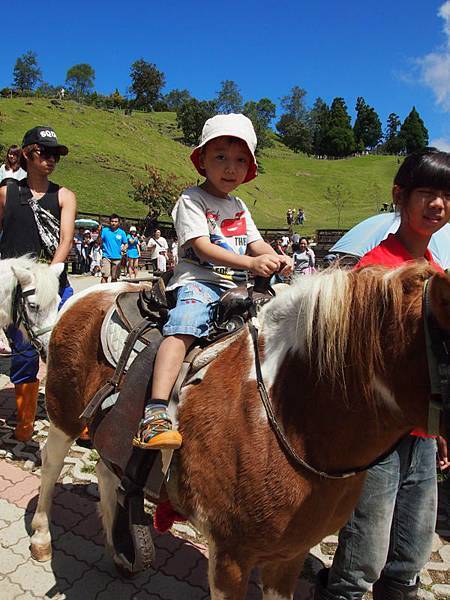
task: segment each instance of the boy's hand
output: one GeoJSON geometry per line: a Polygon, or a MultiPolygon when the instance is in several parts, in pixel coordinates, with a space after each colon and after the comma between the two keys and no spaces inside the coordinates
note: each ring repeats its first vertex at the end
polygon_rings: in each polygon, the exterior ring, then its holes
{"type": "Polygon", "coordinates": [[[287,255],[280,255],[278,256],[280,264],[279,270],[280,268],[280,274],[285,276],[291,274],[293,270],[293,258],[287,255]]]}
{"type": "Polygon", "coordinates": [[[251,258],[250,271],[255,274],[264,277],[268,277],[278,270],[280,266],[281,262],[280,260],[281,256],[273,254],[262,254],[262,255],[251,258]]]}

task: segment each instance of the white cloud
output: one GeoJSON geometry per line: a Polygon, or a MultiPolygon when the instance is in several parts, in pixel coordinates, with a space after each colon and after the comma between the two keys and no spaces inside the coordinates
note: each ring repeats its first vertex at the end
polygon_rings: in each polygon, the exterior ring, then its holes
{"type": "Polygon", "coordinates": [[[430,141],[429,146],[434,147],[442,151],[449,152],[450,152],[450,139],[438,138],[437,138],[430,141]]]}
{"type": "Polygon", "coordinates": [[[421,74],[421,81],[432,90],[435,96],[437,104],[445,111],[450,111],[450,0],[448,0],[438,9],[438,16],[444,20],[444,26],[443,28],[446,40],[442,48],[428,54],[417,60],[421,74]]]}

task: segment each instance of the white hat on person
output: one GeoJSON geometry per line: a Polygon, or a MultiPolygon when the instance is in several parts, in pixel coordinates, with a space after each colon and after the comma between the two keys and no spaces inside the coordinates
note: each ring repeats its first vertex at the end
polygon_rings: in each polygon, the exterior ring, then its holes
{"type": "Polygon", "coordinates": [[[242,114],[229,113],[217,115],[207,120],[204,125],[202,132],[200,144],[195,148],[190,157],[197,170],[201,175],[205,174],[204,170],[200,165],[200,157],[202,148],[210,141],[216,138],[224,136],[237,138],[245,142],[253,159],[252,163],[249,167],[244,183],[249,181],[255,178],[257,174],[257,164],[255,154],[257,139],[252,122],[249,118],[242,114]]]}
{"type": "Polygon", "coordinates": [[[135,226],[130,226],[129,231],[132,232],[136,232],[137,230],[135,226]]]}

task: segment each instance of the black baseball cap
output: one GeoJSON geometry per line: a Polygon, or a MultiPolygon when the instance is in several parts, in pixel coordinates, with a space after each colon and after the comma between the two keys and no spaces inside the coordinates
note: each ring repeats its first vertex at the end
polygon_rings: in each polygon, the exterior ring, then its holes
{"type": "Polygon", "coordinates": [[[58,143],[57,137],[55,131],[51,127],[45,126],[37,126],[27,131],[24,136],[22,144],[22,148],[29,145],[36,144],[51,148],[58,149],[60,155],[67,155],[69,151],[67,147],[58,143]]]}

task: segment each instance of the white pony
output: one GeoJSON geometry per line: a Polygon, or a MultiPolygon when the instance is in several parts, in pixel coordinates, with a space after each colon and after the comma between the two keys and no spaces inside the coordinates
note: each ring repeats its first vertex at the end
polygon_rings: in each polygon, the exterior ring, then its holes
{"type": "Polygon", "coordinates": [[[64,266],[61,262],[52,266],[37,262],[28,256],[23,257],[0,260],[0,327],[5,328],[11,325],[16,325],[27,339],[33,338],[42,345],[44,351],[48,346],[52,326],[56,320],[58,307],[60,300],[58,292],[59,288],[59,276],[64,266]]]}

